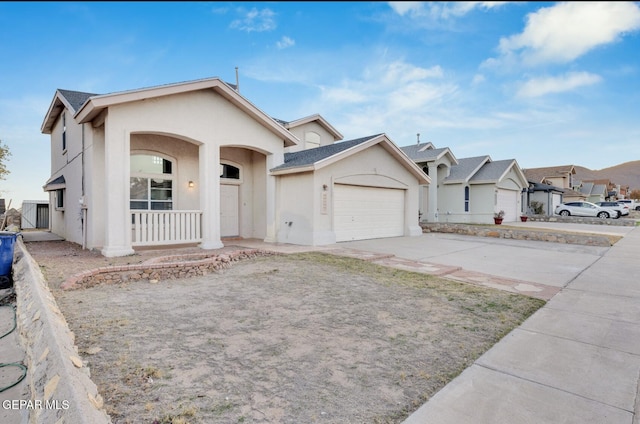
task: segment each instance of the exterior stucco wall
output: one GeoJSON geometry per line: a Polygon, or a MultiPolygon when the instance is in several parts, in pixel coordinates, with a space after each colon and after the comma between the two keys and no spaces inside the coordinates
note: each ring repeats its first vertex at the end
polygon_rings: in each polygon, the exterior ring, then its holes
{"type": "Polygon", "coordinates": [[[522,191],[523,188],[528,186],[527,182],[521,180],[515,170],[512,168],[497,184],[497,188],[502,188],[512,190],[522,191]]]}
{"type": "MultiPolygon", "coordinates": [[[[464,184],[440,184],[437,191],[438,203],[438,222],[470,222],[470,212],[464,212],[464,184]]],[[[470,196],[470,211],[473,210],[473,200],[470,196]]]]}
{"type": "Polygon", "coordinates": [[[104,125],[92,129],[91,124],[84,124],[86,127],[85,133],[86,139],[85,182],[86,186],[85,195],[85,199],[87,219],[87,234],[86,239],[87,243],[86,247],[91,249],[103,247],[104,242],[104,226],[105,216],[108,212],[106,198],[102,195],[105,191],[104,177],[105,173],[104,125]]]}
{"type": "Polygon", "coordinates": [[[211,90],[179,94],[109,107],[109,126],[106,132],[115,131],[114,137],[119,137],[126,133],[147,132],[179,136],[196,144],[213,143],[219,146],[224,145],[244,147],[250,147],[263,152],[274,152],[283,150],[283,140],[278,137],[252,118],[225,99],[211,90]]]}
{"type": "Polygon", "coordinates": [[[493,224],[493,217],[497,202],[497,189],[495,184],[481,184],[479,185],[472,185],[470,190],[471,204],[470,208],[471,210],[470,222],[474,223],[493,224]]]}
{"type": "Polygon", "coordinates": [[[569,184],[569,178],[567,177],[549,177],[545,178],[546,182],[544,183],[554,186],[562,188],[572,188],[569,184]]]}
{"type": "Polygon", "coordinates": [[[285,151],[288,152],[294,152],[314,147],[315,146],[310,146],[305,143],[306,138],[305,136],[307,132],[314,132],[320,136],[320,146],[330,145],[335,142],[334,136],[322,126],[315,121],[291,128],[289,131],[300,139],[300,143],[295,146],[287,147],[285,151]]]}
{"type": "Polygon", "coordinates": [[[279,176],[277,182],[277,193],[276,234],[278,242],[305,245],[314,245],[313,235],[314,231],[314,221],[313,223],[314,209],[316,208],[314,190],[315,180],[312,172],[292,174],[279,176]]]}
{"type": "Polygon", "coordinates": [[[51,138],[51,165],[52,179],[63,175],[67,184],[64,193],[64,208],[60,209],[56,207],[56,192],[50,192],[50,226],[52,232],[64,236],[67,240],[82,244],[82,228],[80,199],[82,194],[82,126],[75,123],[71,112],[65,109],[66,119],[66,150],[62,149],[63,120],[62,114],[52,129],[51,138]]]}
{"type": "Polygon", "coordinates": [[[470,223],[493,223],[493,216],[496,199],[496,187],[492,184],[475,184],[469,185],[469,211],[465,213],[464,208],[465,203],[464,190],[465,185],[461,184],[447,184],[441,186],[438,191],[440,208],[439,217],[439,222],[470,223]]]}

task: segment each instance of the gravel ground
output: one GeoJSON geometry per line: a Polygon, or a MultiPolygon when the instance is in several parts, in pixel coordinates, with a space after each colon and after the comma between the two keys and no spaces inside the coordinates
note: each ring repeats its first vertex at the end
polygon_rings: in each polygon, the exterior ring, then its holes
{"type": "Polygon", "coordinates": [[[108,285],[70,291],[56,289],[65,277],[88,267],[141,262],[161,251],[110,260],[63,242],[27,243],[27,248],[40,265],[76,338],[76,344],[88,365],[114,423],[399,423],[502,337],[543,304],[540,300],[374,265],[367,262],[317,253],[284,255],[241,261],[223,272],[190,279],[108,285]],[[61,243],[47,248],[46,243],[61,243]]]}

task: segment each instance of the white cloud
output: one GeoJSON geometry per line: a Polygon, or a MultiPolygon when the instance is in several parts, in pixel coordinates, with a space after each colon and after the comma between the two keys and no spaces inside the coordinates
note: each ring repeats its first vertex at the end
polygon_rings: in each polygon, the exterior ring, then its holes
{"type": "Polygon", "coordinates": [[[274,30],[277,26],[275,19],[275,13],[268,8],[259,10],[255,8],[253,8],[247,12],[243,9],[239,9],[240,13],[244,14],[243,18],[232,21],[230,25],[231,28],[249,32],[261,32],[274,30]]]}
{"type": "Polygon", "coordinates": [[[419,67],[401,60],[390,62],[373,64],[365,69],[359,77],[343,79],[334,86],[322,86],[321,97],[308,108],[318,111],[329,111],[336,116],[336,125],[343,130],[346,137],[359,137],[380,132],[386,132],[390,135],[400,136],[399,143],[403,142],[405,137],[415,138],[415,132],[435,125],[440,126],[452,125],[449,121],[452,117],[444,111],[443,104],[448,103],[458,96],[458,86],[446,78],[440,65],[427,68],[419,67]]]}
{"type": "Polygon", "coordinates": [[[420,13],[423,9],[423,2],[411,1],[393,1],[388,3],[391,8],[398,14],[402,16],[406,14],[411,14],[420,13]]]}
{"type": "Polygon", "coordinates": [[[295,45],[295,41],[287,36],[283,36],[276,44],[276,45],[278,49],[283,49],[294,46],[295,45]]]}
{"type": "Polygon", "coordinates": [[[364,102],[368,100],[368,96],[360,91],[351,89],[347,87],[321,87],[322,95],[325,100],[334,103],[339,104],[343,104],[350,103],[348,104],[360,103],[364,102]]]}
{"type": "Polygon", "coordinates": [[[484,83],[486,80],[485,76],[482,74],[475,74],[472,80],[472,85],[478,85],[484,83]]]}
{"type": "Polygon", "coordinates": [[[585,72],[572,72],[560,77],[533,78],[522,85],[517,94],[520,97],[539,97],[547,94],[565,92],[583,86],[596,84],[602,80],[601,76],[585,72]]]}
{"type": "Polygon", "coordinates": [[[640,29],[640,8],[635,2],[567,2],[544,8],[528,15],[526,27],[523,32],[500,40],[499,48],[502,58],[502,62],[510,60],[515,54],[526,65],[534,65],[544,63],[564,63],[569,62],[600,46],[615,42],[623,35],[640,29]]]}
{"type": "Polygon", "coordinates": [[[407,15],[416,18],[446,19],[463,16],[476,9],[482,9],[486,10],[503,5],[509,2],[474,1],[452,2],[425,2],[399,1],[397,2],[388,2],[389,5],[398,15],[403,16],[407,15]]]}

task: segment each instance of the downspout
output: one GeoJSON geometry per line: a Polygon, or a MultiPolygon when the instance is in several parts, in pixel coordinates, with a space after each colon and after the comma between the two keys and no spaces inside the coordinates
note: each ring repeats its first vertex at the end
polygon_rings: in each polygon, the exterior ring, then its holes
{"type": "Polygon", "coordinates": [[[81,213],[82,235],[82,250],[86,249],[87,227],[87,209],[85,199],[85,124],[83,122],[82,127],[82,134],[81,167],[81,196],[80,200],[81,206],[81,213]]]}

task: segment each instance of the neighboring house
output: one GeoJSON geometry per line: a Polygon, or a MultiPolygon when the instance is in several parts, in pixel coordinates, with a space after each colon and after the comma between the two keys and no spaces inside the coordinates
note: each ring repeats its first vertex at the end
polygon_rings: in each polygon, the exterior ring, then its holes
{"type": "Polygon", "coordinates": [[[406,146],[401,148],[423,171],[430,179],[432,183],[421,187],[420,194],[420,211],[421,219],[430,222],[437,222],[439,212],[439,193],[438,188],[445,178],[449,175],[451,167],[459,163],[449,148],[437,148],[429,142],[406,146]]]}
{"type": "Polygon", "coordinates": [[[564,165],[562,166],[535,168],[523,169],[529,183],[536,183],[548,185],[556,187],[562,190],[562,202],[582,201],[586,200],[586,196],[575,189],[577,184],[574,180],[574,176],[576,173],[574,165],[564,165]]]}
{"type": "Polygon", "coordinates": [[[594,203],[604,201],[608,198],[608,192],[606,184],[596,184],[593,182],[582,182],[579,190],[585,197],[586,201],[594,203]]]}
{"type": "Polygon", "coordinates": [[[423,187],[421,199],[421,210],[428,211],[421,219],[431,222],[493,223],[493,214],[501,210],[505,210],[505,221],[517,221],[522,209],[522,191],[528,187],[527,181],[515,159],[494,161],[488,156],[482,156],[470,158],[456,159],[449,148],[435,148],[431,142],[402,147],[403,151],[427,173],[432,183],[427,187],[423,187]]]}
{"type": "Polygon", "coordinates": [[[533,214],[554,215],[555,207],[563,202],[564,190],[555,186],[529,181],[529,188],[526,190],[523,202],[526,214],[533,214]]]}
{"type": "Polygon", "coordinates": [[[132,255],[134,246],[198,243],[204,249],[220,248],[224,237],[258,238],[268,242],[284,242],[311,245],[329,244],[336,241],[421,234],[418,215],[419,187],[429,184],[429,178],[384,134],[338,142],[343,137],[319,115],[289,122],[273,119],[240,94],[234,86],[216,78],[200,80],[102,95],[57,89],[42,126],[42,132],[51,135],[51,176],[43,188],[50,193],[51,215],[50,230],[89,249],[100,249],[104,256],[132,255]]]}

